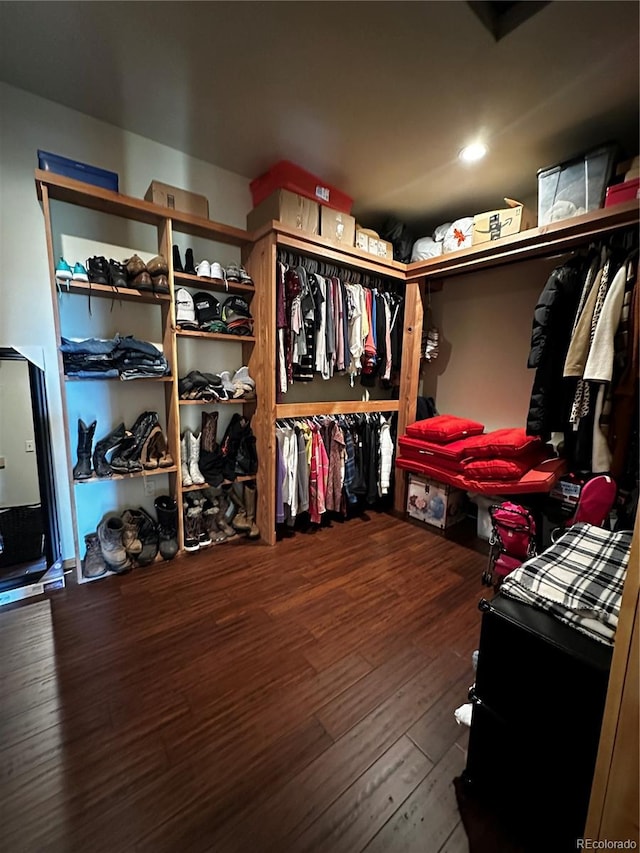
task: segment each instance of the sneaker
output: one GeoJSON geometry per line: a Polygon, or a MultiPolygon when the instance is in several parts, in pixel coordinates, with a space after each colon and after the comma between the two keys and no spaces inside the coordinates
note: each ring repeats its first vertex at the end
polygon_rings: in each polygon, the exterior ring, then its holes
{"type": "Polygon", "coordinates": [[[95,256],[88,259],[86,264],[88,272],[89,281],[92,283],[108,285],[109,281],[109,267],[106,258],[101,256],[95,256]]]}
{"type": "Polygon", "coordinates": [[[246,270],[241,266],[239,269],[240,279],[240,283],[251,286],[255,285],[254,284],[252,277],[248,274],[246,270]]]}
{"type": "Polygon", "coordinates": [[[72,270],[70,266],[65,259],[61,257],[56,267],[55,274],[56,278],[60,281],[68,281],[72,279],[72,270]]]}
{"type": "Polygon", "coordinates": [[[75,263],[72,274],[72,280],[76,281],[87,282],[89,281],[88,274],[85,266],[80,263],[75,263]]]}
{"type": "Polygon", "coordinates": [[[121,288],[125,288],[128,286],[127,273],[126,267],[123,263],[110,259],[108,266],[109,274],[109,284],[114,287],[121,288]]]}
{"type": "Polygon", "coordinates": [[[228,282],[240,283],[241,279],[240,269],[238,265],[234,264],[229,264],[225,269],[225,275],[228,282]]]}
{"type": "Polygon", "coordinates": [[[255,392],[255,382],[248,372],[248,367],[243,366],[236,371],[231,381],[236,392],[236,396],[238,396],[237,392],[239,391],[243,394],[253,395],[255,392]]]}
{"type": "Polygon", "coordinates": [[[226,279],[225,272],[222,266],[217,262],[213,262],[210,267],[210,276],[212,280],[218,283],[222,284],[226,283],[226,279]]]}
{"type": "Polygon", "coordinates": [[[207,260],[203,260],[195,267],[196,275],[200,277],[211,278],[211,265],[207,260]]]}

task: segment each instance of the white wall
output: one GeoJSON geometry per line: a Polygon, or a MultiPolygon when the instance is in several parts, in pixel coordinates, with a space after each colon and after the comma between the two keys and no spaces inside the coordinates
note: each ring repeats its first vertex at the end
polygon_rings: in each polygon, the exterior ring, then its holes
{"type": "Polygon", "coordinates": [[[446,279],[443,290],[432,295],[433,319],[441,334],[439,358],[423,368],[423,394],[434,397],[439,412],[472,418],[484,423],[488,430],[506,427],[525,427],[534,372],[527,369],[534,307],[550,272],[561,260],[557,258],[535,260],[446,279]]]}
{"type": "Polygon", "coordinates": [[[36,452],[26,452],[25,441],[34,441],[34,430],[32,413],[28,367],[27,362],[0,360],[0,456],[4,457],[5,463],[4,468],[0,468],[0,507],[7,507],[40,503],[36,452]]]}
{"type": "MultiPolygon", "coordinates": [[[[34,180],[38,147],[117,172],[120,178],[120,192],[142,198],[151,180],[156,179],[204,194],[209,199],[210,218],[244,228],[246,214],[251,206],[248,180],[145,138],[125,131],[0,82],[0,259],[2,274],[0,281],[0,346],[40,346],[44,354],[56,478],[64,556],[73,556],[73,542],[61,402],[43,217],[36,195],[34,180]]],[[[56,229],[63,234],[78,234],[96,240],[99,216],[55,204],[54,215],[56,229]]],[[[121,245],[152,249],[148,237],[137,237],[146,226],[126,227],[116,222],[102,239],[121,245]]],[[[217,254],[223,263],[236,258],[225,255],[226,247],[217,254]]],[[[57,251],[66,244],[60,237],[56,242],[57,251]]],[[[190,241],[182,246],[192,245],[198,255],[197,241],[190,241]]],[[[173,120],[170,110],[166,120],[173,120]]]]}

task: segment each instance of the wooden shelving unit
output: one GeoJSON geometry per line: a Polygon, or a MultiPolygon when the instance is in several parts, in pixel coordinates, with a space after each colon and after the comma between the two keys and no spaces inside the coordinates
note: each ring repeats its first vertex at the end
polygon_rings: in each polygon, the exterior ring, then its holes
{"type": "Polygon", "coordinates": [[[176,329],[175,334],[179,337],[188,337],[229,342],[244,343],[250,342],[252,343],[256,341],[255,336],[243,336],[230,334],[214,333],[183,329],[176,329]]]}
{"type": "Polygon", "coordinates": [[[231,281],[227,282],[183,273],[174,273],[174,285],[192,288],[198,290],[208,290],[232,293],[243,293],[251,296],[255,291],[255,286],[231,281]]]}
{"type": "Polygon", "coordinates": [[[158,293],[143,291],[132,288],[120,288],[107,285],[74,281],[59,284],[61,294],[68,293],[72,294],[114,299],[125,301],[149,303],[153,304],[157,303],[170,302],[171,298],[170,294],[158,293]]]}
{"type": "Polygon", "coordinates": [[[179,399],[179,406],[217,406],[221,405],[225,406],[230,405],[234,406],[255,403],[257,398],[255,397],[248,398],[238,398],[230,400],[213,400],[209,401],[196,399],[197,400],[187,400],[179,399]]]}
{"type": "Polygon", "coordinates": [[[102,377],[98,375],[94,377],[79,377],[64,375],[64,382],[117,382],[123,385],[130,385],[142,382],[148,383],[150,382],[173,383],[173,376],[153,377],[140,377],[136,379],[123,380],[119,377],[102,377]]]}
{"type": "Polygon", "coordinates": [[[114,481],[139,478],[159,475],[164,474],[176,473],[178,467],[174,465],[168,467],[142,470],[125,474],[115,473],[110,477],[101,477],[93,476],[84,480],[73,480],[73,485],[81,486],[99,483],[108,483],[114,481]]]}

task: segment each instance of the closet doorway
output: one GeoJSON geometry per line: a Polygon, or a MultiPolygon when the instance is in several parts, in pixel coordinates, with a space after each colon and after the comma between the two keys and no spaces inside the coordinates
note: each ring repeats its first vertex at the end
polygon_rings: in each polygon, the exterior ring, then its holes
{"type": "Polygon", "coordinates": [[[54,484],[49,421],[43,369],[14,348],[0,348],[0,605],[44,591],[44,585],[64,586],[59,529],[54,484]]]}

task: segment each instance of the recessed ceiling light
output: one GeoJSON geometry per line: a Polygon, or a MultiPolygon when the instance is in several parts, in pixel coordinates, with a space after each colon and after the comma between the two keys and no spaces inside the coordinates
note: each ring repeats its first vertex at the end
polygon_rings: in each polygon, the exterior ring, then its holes
{"type": "Polygon", "coordinates": [[[470,163],[475,162],[483,158],[487,153],[487,146],[481,142],[476,142],[464,147],[459,153],[459,157],[463,162],[470,163]]]}

